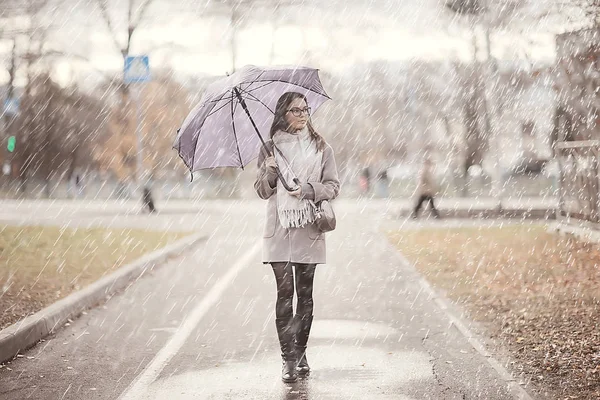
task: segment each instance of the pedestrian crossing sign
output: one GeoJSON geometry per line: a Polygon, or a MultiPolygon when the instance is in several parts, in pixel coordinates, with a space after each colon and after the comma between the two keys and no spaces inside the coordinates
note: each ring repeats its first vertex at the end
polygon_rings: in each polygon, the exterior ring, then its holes
{"type": "Polygon", "coordinates": [[[125,59],[124,74],[124,83],[141,83],[150,81],[150,73],[149,60],[148,56],[129,56],[125,59]]]}

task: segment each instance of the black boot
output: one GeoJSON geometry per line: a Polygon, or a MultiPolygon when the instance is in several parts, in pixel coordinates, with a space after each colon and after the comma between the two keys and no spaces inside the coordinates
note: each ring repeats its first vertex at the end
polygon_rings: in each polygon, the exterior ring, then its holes
{"type": "Polygon", "coordinates": [[[298,362],[296,369],[299,375],[307,376],[310,372],[310,368],[308,364],[306,356],[306,352],[307,344],[313,319],[313,315],[302,318],[296,315],[297,322],[296,341],[295,343],[296,355],[298,362]]]}
{"type": "Polygon", "coordinates": [[[296,355],[294,349],[294,331],[292,325],[292,318],[276,318],[276,326],[282,354],[282,381],[286,383],[296,382],[298,376],[296,370],[296,355]]]}

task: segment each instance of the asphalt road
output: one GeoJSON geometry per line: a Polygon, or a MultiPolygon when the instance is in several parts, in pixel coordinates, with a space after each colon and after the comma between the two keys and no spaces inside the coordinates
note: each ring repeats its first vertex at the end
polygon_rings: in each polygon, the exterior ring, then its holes
{"type": "Polygon", "coordinates": [[[260,262],[260,250],[264,204],[260,202],[217,202],[173,207],[156,216],[144,216],[126,212],[116,206],[100,210],[95,206],[63,211],[53,218],[54,223],[124,226],[202,231],[210,237],[192,251],[170,261],[134,283],[126,291],[111,298],[103,305],[89,311],[0,370],[0,398],[4,400],[39,399],[438,399],[512,399],[507,383],[474,348],[435,301],[425,292],[414,269],[403,261],[381,233],[391,226],[383,208],[346,200],[337,206],[338,229],[328,235],[328,263],[318,267],[315,283],[315,318],[307,355],[313,371],[309,377],[294,384],[283,384],[280,379],[280,360],[274,320],[275,282],[269,266],[260,262]]]}

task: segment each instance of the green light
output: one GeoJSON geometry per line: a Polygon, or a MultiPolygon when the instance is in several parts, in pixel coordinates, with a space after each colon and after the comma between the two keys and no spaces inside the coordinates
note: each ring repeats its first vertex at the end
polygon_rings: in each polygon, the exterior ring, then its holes
{"type": "Polygon", "coordinates": [[[10,153],[14,152],[16,144],[16,140],[15,136],[10,136],[8,139],[7,148],[10,153]]]}

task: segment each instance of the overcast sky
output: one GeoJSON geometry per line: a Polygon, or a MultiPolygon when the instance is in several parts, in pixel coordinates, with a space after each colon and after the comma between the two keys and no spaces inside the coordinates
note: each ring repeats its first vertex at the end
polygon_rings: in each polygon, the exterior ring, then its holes
{"type": "MultiPolygon", "coordinates": [[[[306,63],[327,70],[341,70],[355,63],[382,59],[400,61],[414,58],[436,60],[447,59],[469,61],[472,57],[471,32],[465,19],[457,19],[437,0],[354,1],[331,0],[327,2],[314,0],[310,3],[282,7],[276,16],[268,9],[249,11],[237,30],[237,67],[247,64],[263,65],[269,63],[273,39],[275,52],[274,64],[306,63]],[[273,37],[274,21],[278,27],[273,37]]],[[[132,54],[149,54],[152,68],[169,67],[178,74],[198,75],[202,74],[221,75],[231,70],[230,22],[227,14],[212,11],[213,7],[193,1],[154,0],[144,24],[134,38],[132,54]]],[[[46,16],[53,19],[53,32],[48,42],[52,48],[85,57],[90,62],[77,62],[73,59],[56,62],[55,77],[65,84],[72,76],[80,80],[99,75],[95,71],[114,72],[122,70],[122,62],[94,1],[66,0],[67,7],[46,16]]],[[[565,18],[567,10],[552,13],[550,17],[542,15],[550,8],[550,2],[532,0],[521,11],[510,18],[508,26],[494,29],[492,37],[494,56],[503,59],[550,63],[554,57],[554,33],[568,29],[565,18]]],[[[126,13],[124,1],[112,0],[111,16],[113,25],[124,35],[126,13]]],[[[6,82],[8,74],[0,70],[0,82],[6,82]]],[[[4,56],[9,47],[5,44],[0,49],[4,56]]],[[[579,16],[569,10],[573,20],[579,16]]]]}

